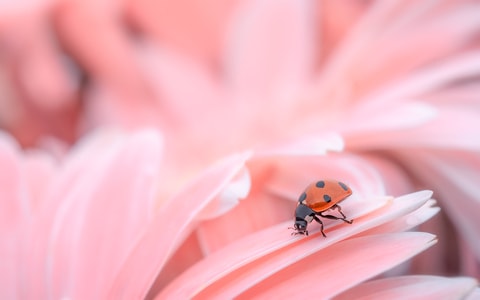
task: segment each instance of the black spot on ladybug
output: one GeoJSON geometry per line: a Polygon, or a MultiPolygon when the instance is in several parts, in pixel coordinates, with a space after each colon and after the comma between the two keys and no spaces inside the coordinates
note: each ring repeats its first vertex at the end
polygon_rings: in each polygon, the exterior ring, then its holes
{"type": "Polygon", "coordinates": [[[327,201],[327,203],[331,201],[331,197],[330,196],[325,194],[323,197],[325,201],[326,203],[327,201]]]}
{"type": "Polygon", "coordinates": [[[339,185],[346,191],[348,191],[349,187],[348,189],[348,186],[341,182],[338,182],[339,185]]]}
{"type": "Polygon", "coordinates": [[[320,188],[324,188],[325,184],[325,182],[323,181],[319,181],[316,183],[316,187],[320,188]]]}
{"type": "Polygon", "coordinates": [[[298,200],[299,202],[303,202],[306,198],[307,196],[305,192],[303,192],[300,196],[298,200]]]}

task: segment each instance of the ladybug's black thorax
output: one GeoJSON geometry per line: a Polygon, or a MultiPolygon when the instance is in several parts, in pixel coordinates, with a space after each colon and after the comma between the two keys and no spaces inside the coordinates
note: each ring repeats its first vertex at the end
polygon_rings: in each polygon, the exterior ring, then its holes
{"type": "Polygon", "coordinates": [[[312,219],[307,217],[315,215],[315,211],[314,211],[306,205],[299,203],[295,211],[295,218],[297,221],[302,220],[308,220],[309,223],[311,220],[312,219]]]}
{"type": "Polygon", "coordinates": [[[297,234],[308,235],[307,226],[307,224],[311,222],[314,218],[315,213],[312,209],[307,206],[303,204],[299,203],[295,211],[295,219],[294,228],[295,230],[294,234],[297,234]]]}

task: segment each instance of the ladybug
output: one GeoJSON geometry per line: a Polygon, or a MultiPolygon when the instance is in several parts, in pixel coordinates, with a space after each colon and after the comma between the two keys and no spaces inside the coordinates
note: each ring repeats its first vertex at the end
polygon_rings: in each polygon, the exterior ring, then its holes
{"type": "Polygon", "coordinates": [[[318,216],[330,219],[341,220],[349,224],[352,224],[353,220],[347,220],[338,203],[344,200],[352,194],[352,190],[345,184],[339,181],[333,180],[319,180],[308,185],[304,192],[300,195],[295,212],[295,221],[293,229],[295,230],[292,235],[302,234],[308,236],[307,224],[314,220],[321,225],[321,232],[324,237],[326,237],[323,224],[318,216]],[[328,215],[322,214],[328,210],[334,210],[336,209],[342,217],[338,217],[333,215],[328,215]]]}

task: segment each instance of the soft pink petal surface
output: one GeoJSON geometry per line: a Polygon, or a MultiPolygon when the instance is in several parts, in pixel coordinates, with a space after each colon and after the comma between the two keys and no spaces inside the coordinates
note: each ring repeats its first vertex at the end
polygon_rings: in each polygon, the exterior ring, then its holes
{"type": "Polygon", "coordinates": [[[32,209],[36,214],[44,206],[47,201],[47,192],[53,181],[57,180],[56,176],[59,169],[58,163],[50,156],[39,151],[34,151],[27,153],[24,162],[24,170],[23,175],[25,176],[30,203],[32,209]]]}
{"type": "MultiPolygon", "coordinates": [[[[312,43],[313,29],[310,25],[313,20],[313,1],[277,1],[273,0],[259,1],[246,0],[242,3],[233,18],[232,30],[229,35],[226,54],[226,65],[229,82],[235,91],[248,97],[252,93],[264,96],[281,96],[273,93],[288,93],[306,79],[313,63],[313,47],[312,43]]],[[[281,101],[275,105],[282,105],[281,101]]]]}
{"type": "MultiPolygon", "coordinates": [[[[4,19],[4,18],[8,20],[8,17],[17,16],[22,16],[26,14],[43,12],[47,9],[51,7],[55,0],[46,0],[24,1],[19,1],[13,2],[5,0],[0,3],[0,19],[4,19]]],[[[0,27],[2,24],[0,21],[0,27]]]]}
{"type": "Polygon", "coordinates": [[[250,191],[251,187],[251,177],[248,169],[244,167],[237,175],[228,185],[226,185],[216,198],[207,205],[199,214],[198,218],[204,220],[208,219],[212,219],[220,216],[226,213],[237,205],[239,201],[247,197],[250,191]]]}
{"type": "Polygon", "coordinates": [[[366,99],[367,102],[385,102],[393,100],[391,99],[402,100],[411,98],[417,95],[421,95],[433,91],[446,85],[455,82],[460,78],[466,78],[478,76],[480,63],[480,53],[472,51],[456,56],[452,59],[439,62],[427,69],[418,71],[402,79],[380,89],[366,99]]]}
{"type": "Polygon", "coordinates": [[[91,298],[95,295],[105,295],[106,291],[130,249],[132,241],[136,239],[149,222],[154,204],[155,184],[161,150],[161,143],[157,133],[145,131],[128,139],[99,134],[83,149],[84,153],[77,153],[67,165],[66,169],[75,179],[68,182],[68,190],[64,184],[67,176],[52,182],[50,197],[60,193],[61,201],[58,206],[48,206],[55,203],[59,199],[48,199],[46,206],[27,234],[23,243],[25,260],[23,272],[31,275],[24,278],[29,289],[23,291],[25,297],[39,296],[91,298]],[[88,154],[88,172],[78,172],[87,167],[81,154],[88,154]],[[92,274],[92,264],[96,271],[92,274]],[[99,143],[104,147],[98,149],[99,143]]]}
{"type": "Polygon", "coordinates": [[[162,206],[159,212],[154,217],[153,222],[137,243],[117,275],[114,283],[109,292],[109,297],[121,299],[141,298],[145,296],[156,277],[168,259],[191,232],[196,224],[197,216],[229,182],[242,168],[250,153],[234,155],[220,162],[208,170],[189,186],[162,206]],[[130,279],[135,276],[134,282],[130,279]]]}
{"type": "Polygon", "coordinates": [[[23,169],[18,144],[7,135],[0,133],[0,164],[2,167],[0,174],[0,183],[1,187],[0,192],[1,206],[0,211],[2,214],[0,218],[0,256],[2,257],[0,265],[0,297],[7,299],[19,298],[19,290],[16,284],[21,276],[19,269],[21,258],[18,247],[19,233],[24,223],[29,221],[32,211],[32,205],[26,187],[26,183],[23,179],[23,169]]]}
{"type": "Polygon", "coordinates": [[[445,210],[451,217],[453,222],[461,229],[461,233],[466,242],[470,244],[472,249],[476,252],[477,259],[480,258],[480,240],[479,233],[477,229],[480,228],[480,221],[477,215],[480,207],[479,190],[477,179],[478,177],[478,168],[480,165],[480,158],[478,155],[469,153],[457,153],[445,151],[433,154],[425,151],[417,151],[413,154],[420,160],[413,163],[410,161],[408,156],[401,156],[403,160],[408,167],[416,172],[423,175],[427,184],[436,186],[439,194],[442,195],[442,202],[445,210]]]}
{"type": "Polygon", "coordinates": [[[334,154],[315,157],[307,157],[292,155],[266,156],[262,155],[251,158],[248,165],[252,170],[252,181],[256,184],[252,185],[252,192],[230,213],[208,221],[201,224],[197,230],[198,236],[206,253],[214,252],[228,244],[251,233],[279,223],[291,219],[300,192],[315,178],[325,178],[340,179],[349,185],[354,190],[354,194],[345,202],[358,215],[374,206],[378,205],[379,198],[384,198],[383,182],[374,169],[356,157],[338,156],[334,154]],[[247,222],[238,220],[248,220],[247,222]]]}
{"type": "MultiPolygon", "coordinates": [[[[206,293],[211,296],[222,290],[226,293],[222,296],[229,298],[262,280],[276,270],[278,271],[307,256],[323,249],[327,249],[337,242],[350,236],[394,219],[417,209],[428,200],[432,192],[424,191],[391,201],[385,199],[372,202],[368,205],[369,211],[357,211],[362,215],[352,214],[355,223],[351,225],[325,221],[327,238],[323,240],[317,226],[311,225],[313,229],[308,237],[291,237],[287,228],[293,221],[286,222],[245,237],[230,244],[217,252],[213,253],[181,275],[159,294],[159,299],[180,298],[190,298],[201,293],[206,293]],[[245,280],[239,281],[233,279],[238,276],[239,272],[245,280]],[[279,255],[276,251],[285,251],[285,255],[279,255]],[[262,257],[272,257],[264,263],[262,257]]],[[[346,204],[343,211],[350,209],[346,204]]]]}
{"type": "Polygon", "coordinates": [[[404,277],[396,277],[371,281],[361,284],[333,298],[336,300],[356,299],[360,300],[369,299],[375,300],[376,299],[413,299],[417,300],[428,299],[448,300],[451,299],[463,299],[472,294],[478,283],[472,278],[460,277],[452,278],[429,276],[406,276],[404,277]]]}
{"type": "Polygon", "coordinates": [[[353,199],[364,199],[370,197],[380,196],[385,194],[384,182],[377,170],[360,157],[353,155],[344,154],[338,155],[333,153],[326,156],[310,157],[286,157],[276,160],[274,167],[275,172],[270,181],[266,184],[266,189],[276,195],[288,198],[296,201],[301,191],[313,180],[320,178],[329,178],[343,181],[348,185],[352,187],[355,192],[351,197],[353,199]]]}
{"type": "Polygon", "coordinates": [[[185,52],[196,58],[201,59],[213,64],[218,62],[218,57],[224,43],[224,31],[226,30],[225,25],[229,20],[239,0],[226,0],[192,1],[193,0],[177,1],[136,0],[134,1],[127,1],[127,15],[134,25],[156,40],[166,44],[167,46],[176,48],[178,52],[185,52]]]}
{"type": "Polygon", "coordinates": [[[277,298],[282,297],[287,298],[297,296],[299,290],[308,294],[321,293],[322,297],[329,298],[350,287],[366,279],[374,276],[413,256],[434,244],[436,238],[428,233],[399,233],[355,238],[340,242],[322,251],[318,251],[309,258],[289,266],[286,270],[275,273],[270,278],[241,294],[238,298],[243,299],[277,298]],[[319,291],[317,286],[303,278],[329,278],[328,285],[319,291]],[[293,278],[290,274],[296,274],[293,278]]]}
{"type": "Polygon", "coordinates": [[[469,300],[473,300],[480,299],[480,288],[477,287],[466,299],[469,300]]]}
{"type": "Polygon", "coordinates": [[[20,225],[28,219],[32,210],[29,195],[25,192],[27,187],[26,183],[23,179],[22,161],[18,144],[8,136],[2,133],[0,136],[0,164],[2,167],[0,174],[0,184],[2,188],[0,190],[1,206],[0,211],[1,215],[0,220],[0,234],[9,234],[17,230],[20,225]]]}

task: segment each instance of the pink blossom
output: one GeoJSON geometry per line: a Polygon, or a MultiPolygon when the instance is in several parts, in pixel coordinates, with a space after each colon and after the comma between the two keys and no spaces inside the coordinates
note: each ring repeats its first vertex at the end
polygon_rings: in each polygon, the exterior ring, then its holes
{"type": "Polygon", "coordinates": [[[282,1],[266,0],[210,1],[201,5],[188,1],[164,2],[142,1],[49,1],[27,13],[33,21],[19,27],[22,10],[7,9],[8,20],[0,23],[0,41],[5,42],[5,85],[0,85],[4,110],[0,121],[23,145],[51,147],[47,139],[52,136],[74,145],[57,164],[39,154],[22,153],[9,137],[2,137],[5,185],[3,234],[6,242],[1,250],[9,259],[1,278],[6,297],[137,298],[211,298],[294,297],[307,291],[320,297],[403,297],[414,294],[421,298],[479,296],[475,280],[467,277],[397,276],[416,273],[480,276],[478,163],[480,146],[478,98],[480,6],[477,1],[282,1]],[[348,183],[355,193],[341,205],[354,221],[353,225],[326,222],[326,240],[313,224],[310,237],[291,237],[288,231],[297,196],[308,183],[319,178],[337,178],[348,183]],[[97,133],[78,142],[77,137],[107,124],[133,131],[154,126],[155,132],[124,134],[97,133]],[[392,269],[437,242],[434,235],[409,230],[421,225],[439,236],[438,245],[417,260],[392,269]],[[428,190],[434,191],[443,213],[422,225],[438,211],[428,190]],[[328,285],[318,292],[319,281],[328,276],[328,285]],[[459,259],[454,266],[441,263],[447,259],[459,259]]]}
{"type": "Polygon", "coordinates": [[[2,246],[1,294],[4,299],[59,298],[65,297],[80,298],[100,297],[106,294],[106,288],[127,255],[132,244],[149,222],[155,202],[156,178],[161,148],[158,137],[152,133],[145,132],[128,138],[113,134],[98,134],[80,142],[60,166],[43,153],[19,153],[18,147],[5,136],[1,136],[2,180],[2,246]]]}
{"type": "MultiPolygon", "coordinates": [[[[316,280],[329,276],[337,279],[322,290],[322,297],[330,297],[354,287],[363,291],[363,285],[358,284],[389,269],[434,244],[437,240],[433,235],[419,232],[403,233],[432,217],[438,210],[428,190],[396,198],[379,195],[373,199],[372,192],[378,189],[361,167],[345,169],[333,159],[328,159],[332,173],[343,173],[356,190],[344,208],[355,221],[353,226],[326,221],[327,238],[322,238],[317,226],[311,224],[311,235],[307,237],[291,236],[287,228],[291,221],[276,221],[282,212],[291,213],[293,201],[276,196],[269,199],[254,193],[244,175],[247,160],[253,163],[255,159],[248,153],[235,155],[216,163],[171,199],[158,199],[161,139],[156,132],[145,131],[129,136],[108,132],[100,132],[85,139],[66,156],[61,166],[41,153],[20,153],[14,141],[2,135],[0,157],[6,167],[2,173],[4,212],[10,212],[2,218],[2,255],[4,263],[1,270],[2,296],[8,298],[143,298],[148,294],[159,298],[234,297],[294,295],[300,285],[304,291],[317,289],[316,280]],[[236,220],[239,227],[255,220],[238,213],[237,207],[225,213],[220,204],[242,195],[246,190],[251,193],[242,203],[275,201],[279,212],[263,211],[271,216],[272,225],[254,231],[216,250],[222,237],[215,234],[216,228],[209,227],[207,222],[218,214],[236,220]],[[181,273],[172,270],[184,247],[189,247],[188,255],[197,256],[200,261],[181,273]]],[[[470,294],[476,284],[473,279],[430,279],[430,284],[452,280],[452,288],[441,287],[443,292],[456,296],[470,294]]],[[[274,186],[284,187],[281,177],[272,177],[268,182],[272,193],[285,193],[274,186]]],[[[385,292],[391,292],[390,285],[386,285],[385,292]]],[[[410,285],[400,285],[408,292],[410,285]]]]}
{"type": "MultiPolygon", "coordinates": [[[[479,29],[478,3],[470,1],[429,3],[385,3],[378,1],[367,7],[352,3],[316,5],[311,2],[244,1],[233,8],[226,7],[224,14],[231,17],[224,24],[224,34],[219,37],[217,31],[208,31],[203,34],[219,48],[208,54],[192,53],[198,50],[179,45],[165,32],[183,28],[149,21],[147,15],[136,13],[145,10],[132,4],[132,19],[149,34],[130,62],[134,70],[143,70],[144,81],[158,103],[145,105],[150,109],[157,107],[156,113],[142,113],[143,95],[123,91],[124,85],[100,84],[93,89],[88,121],[97,124],[111,123],[134,127],[146,123],[161,127],[168,142],[166,154],[181,178],[196,172],[216,158],[245,148],[274,148],[279,145],[292,148],[307,144],[314,146],[319,136],[339,134],[339,139],[347,151],[363,155],[386,179],[387,192],[396,195],[411,192],[416,186],[434,189],[446,213],[457,230],[463,248],[449,246],[449,253],[462,259],[475,256],[476,267],[468,267],[468,274],[478,276],[480,251],[478,231],[478,194],[475,179],[478,175],[478,140],[474,138],[479,132],[477,99],[479,62],[477,33],[479,29]],[[341,15],[348,9],[353,18],[351,22],[314,27],[319,18],[328,22],[336,22],[325,15],[341,15]],[[327,31],[324,39],[317,37],[319,29],[327,31]],[[320,9],[320,17],[312,12],[320,9]],[[190,149],[195,149],[196,156],[191,155],[190,149]]],[[[176,34],[183,37],[193,32],[187,30],[176,34]]],[[[93,52],[85,48],[84,55],[93,52]]],[[[452,273],[445,268],[442,273],[452,273]]]]}

